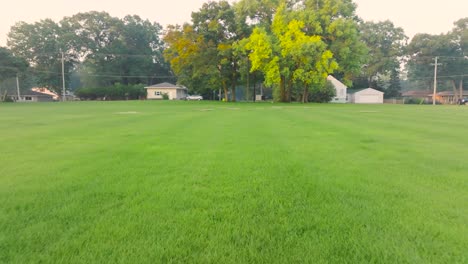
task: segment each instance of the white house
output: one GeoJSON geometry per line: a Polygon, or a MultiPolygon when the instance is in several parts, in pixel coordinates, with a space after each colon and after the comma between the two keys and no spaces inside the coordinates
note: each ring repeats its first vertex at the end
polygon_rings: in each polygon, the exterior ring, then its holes
{"type": "Polygon", "coordinates": [[[347,86],[332,76],[330,74],[327,78],[328,81],[334,86],[335,90],[335,96],[332,100],[331,103],[346,103],[347,101],[347,86]]]}
{"type": "Polygon", "coordinates": [[[167,94],[169,100],[178,100],[187,98],[188,90],[185,86],[180,86],[165,82],[166,83],[162,83],[150,86],[145,88],[147,92],[147,99],[163,99],[163,94],[167,94]]]}
{"type": "Polygon", "coordinates": [[[355,90],[348,90],[348,102],[352,103],[361,104],[383,104],[384,98],[384,93],[375,89],[371,88],[365,88],[367,89],[355,90]]]}
{"type": "Polygon", "coordinates": [[[7,97],[9,97],[16,102],[52,102],[54,101],[53,96],[43,93],[30,90],[23,92],[19,97],[15,94],[11,95],[7,95],[7,97]]]}

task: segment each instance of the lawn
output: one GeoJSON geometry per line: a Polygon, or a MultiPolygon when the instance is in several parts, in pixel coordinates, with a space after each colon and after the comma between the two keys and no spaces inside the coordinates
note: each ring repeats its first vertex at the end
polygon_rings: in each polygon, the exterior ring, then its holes
{"type": "Polygon", "coordinates": [[[468,263],[468,107],[448,106],[358,105],[304,105],[191,102],[135,101],[131,102],[90,102],[23,104],[0,104],[0,263],[370,263],[468,263]]]}

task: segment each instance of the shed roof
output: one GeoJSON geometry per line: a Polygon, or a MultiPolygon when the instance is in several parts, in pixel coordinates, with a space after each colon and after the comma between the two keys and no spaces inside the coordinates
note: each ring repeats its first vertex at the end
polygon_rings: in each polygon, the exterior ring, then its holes
{"type": "Polygon", "coordinates": [[[354,94],[363,90],[364,90],[368,88],[365,88],[361,89],[347,89],[347,93],[350,94],[354,94]]]}
{"type": "Polygon", "coordinates": [[[361,89],[350,89],[352,90],[348,89],[347,92],[349,94],[355,94],[362,91],[366,90],[370,90],[369,89],[375,92],[378,92],[383,94],[384,92],[371,88],[365,88],[361,89]]]}

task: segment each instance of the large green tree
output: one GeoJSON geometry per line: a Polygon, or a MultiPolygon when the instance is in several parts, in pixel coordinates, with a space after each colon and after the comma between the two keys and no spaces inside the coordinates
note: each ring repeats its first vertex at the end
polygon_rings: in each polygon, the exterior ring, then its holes
{"type": "MultiPolygon", "coordinates": [[[[259,14],[254,12],[254,16],[249,18],[255,22],[257,28],[251,38],[260,47],[269,48],[262,51],[265,79],[270,80],[268,76],[273,72],[280,72],[281,78],[276,98],[280,101],[287,101],[291,99],[292,89],[302,73],[315,71],[321,77],[319,82],[315,77],[308,77],[317,81],[312,82],[307,81],[302,85],[321,86],[325,84],[326,75],[333,73],[350,85],[352,77],[359,73],[362,65],[365,60],[366,48],[359,38],[357,19],[355,12],[356,6],[352,1],[344,0],[323,0],[309,1],[291,0],[289,1],[281,1],[281,5],[277,5],[277,1],[270,1],[263,6],[277,11],[271,16],[265,14],[273,13],[263,11],[259,14]],[[285,43],[286,37],[285,30],[281,31],[276,30],[275,21],[280,21],[277,18],[279,10],[286,26],[287,31],[297,30],[306,37],[317,37],[320,44],[306,48],[308,44],[302,43],[302,49],[291,49],[296,54],[285,55],[285,50],[281,51],[278,47],[285,46],[279,43],[285,43]],[[297,58],[316,58],[308,62],[303,61],[298,64],[297,58]],[[320,59],[315,55],[322,51],[326,51],[325,56],[320,59]],[[273,67],[275,59],[278,63],[279,71],[273,67]],[[282,55],[275,58],[275,54],[266,54],[270,50],[274,53],[282,55]],[[317,65],[320,60],[323,65],[328,64],[328,68],[317,65]],[[274,19],[270,22],[270,17],[274,19]]],[[[292,33],[291,41],[298,45],[300,39],[292,33]]],[[[308,99],[305,88],[302,92],[303,101],[308,99]]],[[[242,6],[252,6],[241,1],[242,6]]]]}
{"type": "Polygon", "coordinates": [[[369,51],[367,64],[362,71],[367,82],[367,87],[377,88],[382,89],[382,87],[376,87],[379,80],[379,76],[388,76],[399,73],[400,64],[403,62],[403,58],[408,38],[405,34],[403,29],[395,26],[392,22],[387,20],[382,22],[365,22],[360,24],[360,30],[361,38],[367,46],[369,51]]]}
{"type": "Polygon", "coordinates": [[[356,14],[356,4],[351,0],[295,0],[294,7],[300,10],[299,14],[305,25],[305,30],[308,35],[317,35],[321,36],[327,47],[333,54],[334,58],[338,64],[338,68],[334,71],[334,75],[348,85],[352,85],[352,78],[359,74],[362,66],[367,60],[367,48],[360,38],[358,27],[359,19],[356,14]]]}
{"type": "Polygon", "coordinates": [[[236,3],[234,7],[239,17],[244,18],[246,23],[252,25],[259,26],[265,28],[269,28],[273,21],[274,15],[276,12],[278,7],[280,6],[281,0],[241,0],[236,3]]]}
{"type": "Polygon", "coordinates": [[[455,48],[454,56],[448,66],[447,73],[451,74],[452,76],[450,81],[453,88],[455,90],[458,83],[459,93],[459,98],[463,98],[463,92],[464,88],[467,84],[468,80],[468,17],[466,18],[460,19],[454,23],[454,29],[449,33],[451,42],[454,44],[454,50],[455,48]]]}
{"type": "Polygon", "coordinates": [[[70,17],[66,17],[58,23],[48,19],[32,24],[21,22],[12,27],[9,36],[8,45],[15,55],[26,58],[30,63],[38,85],[58,91],[62,85],[61,70],[61,51],[64,55],[67,87],[70,87],[70,76],[72,75],[86,86],[108,86],[116,83],[129,84],[135,84],[139,83],[150,84],[172,79],[169,65],[165,62],[162,54],[164,45],[160,37],[162,28],[159,24],[144,20],[137,16],[127,16],[122,19],[111,16],[104,12],[89,12],[87,13],[80,13],[70,17]]]}
{"type": "Polygon", "coordinates": [[[166,59],[170,61],[172,68],[179,78],[179,82],[198,91],[202,86],[209,87],[213,90],[221,88],[224,90],[225,99],[228,100],[228,93],[231,92],[231,100],[235,100],[235,90],[237,82],[239,78],[239,57],[235,50],[235,44],[248,35],[248,28],[245,24],[245,20],[239,19],[236,15],[235,11],[231,5],[227,1],[211,2],[205,3],[199,11],[192,13],[192,23],[181,26],[170,26],[164,40],[169,45],[165,53],[166,59]]]}
{"type": "Polygon", "coordinates": [[[20,57],[15,56],[9,49],[0,46],[0,101],[4,100],[8,90],[14,90],[10,89],[9,85],[3,82],[8,82],[7,80],[11,79],[15,77],[24,77],[25,73],[29,66],[26,60],[20,57]]]}
{"type": "Polygon", "coordinates": [[[74,52],[81,57],[83,63],[79,66],[78,70],[85,83],[89,85],[110,85],[116,83],[131,84],[142,83],[149,84],[163,80],[170,75],[169,68],[162,55],[163,49],[163,43],[159,37],[162,27],[157,23],[152,23],[137,16],[127,16],[122,19],[116,18],[104,12],[89,12],[77,14],[71,17],[64,18],[61,23],[63,28],[68,28],[73,34],[72,40],[74,52]]]}
{"type": "Polygon", "coordinates": [[[63,38],[64,32],[61,26],[50,19],[47,19],[31,24],[20,22],[14,25],[9,32],[7,42],[8,46],[16,56],[23,57],[30,63],[37,85],[49,88],[58,92],[62,86],[61,70],[62,66],[61,61],[61,52],[65,52],[65,69],[66,79],[68,82],[71,70],[78,59],[71,51],[71,44],[67,39],[63,38]]]}
{"type": "Polygon", "coordinates": [[[15,56],[9,49],[2,47],[0,47],[0,81],[17,76],[19,74],[24,73],[29,65],[28,65],[27,61],[23,58],[15,56]]]}
{"type": "Polygon", "coordinates": [[[291,100],[293,84],[299,85],[302,89],[302,102],[307,102],[310,89],[316,86],[324,85],[327,75],[337,68],[337,64],[333,59],[333,54],[327,47],[320,36],[309,36],[304,31],[304,22],[288,18],[289,11],[284,3],[278,9],[273,21],[271,29],[273,34],[271,34],[259,27],[255,29],[249,40],[245,48],[250,51],[250,59],[252,63],[251,71],[261,70],[265,76],[265,83],[270,86],[274,87],[274,96],[276,101],[286,102],[291,100]]]}
{"type": "Polygon", "coordinates": [[[434,71],[434,58],[438,56],[438,81],[440,89],[446,89],[451,88],[459,99],[462,95],[462,92],[466,84],[468,65],[468,58],[466,52],[468,49],[468,17],[457,21],[454,25],[454,29],[449,33],[437,35],[423,34],[417,34],[411,41],[407,49],[407,53],[409,58],[407,66],[409,80],[416,84],[420,83],[423,88],[432,88],[434,71]]]}

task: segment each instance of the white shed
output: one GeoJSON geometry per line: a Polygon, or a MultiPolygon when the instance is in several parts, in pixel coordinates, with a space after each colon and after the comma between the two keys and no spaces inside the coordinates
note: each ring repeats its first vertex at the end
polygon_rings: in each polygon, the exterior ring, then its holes
{"type": "Polygon", "coordinates": [[[383,104],[384,98],[384,93],[375,89],[371,88],[365,88],[367,89],[355,90],[348,90],[348,102],[352,103],[361,104],[383,104]]]}
{"type": "Polygon", "coordinates": [[[346,103],[347,93],[347,86],[332,76],[330,74],[327,78],[328,81],[334,86],[335,90],[335,96],[332,100],[331,103],[346,103]]]}

